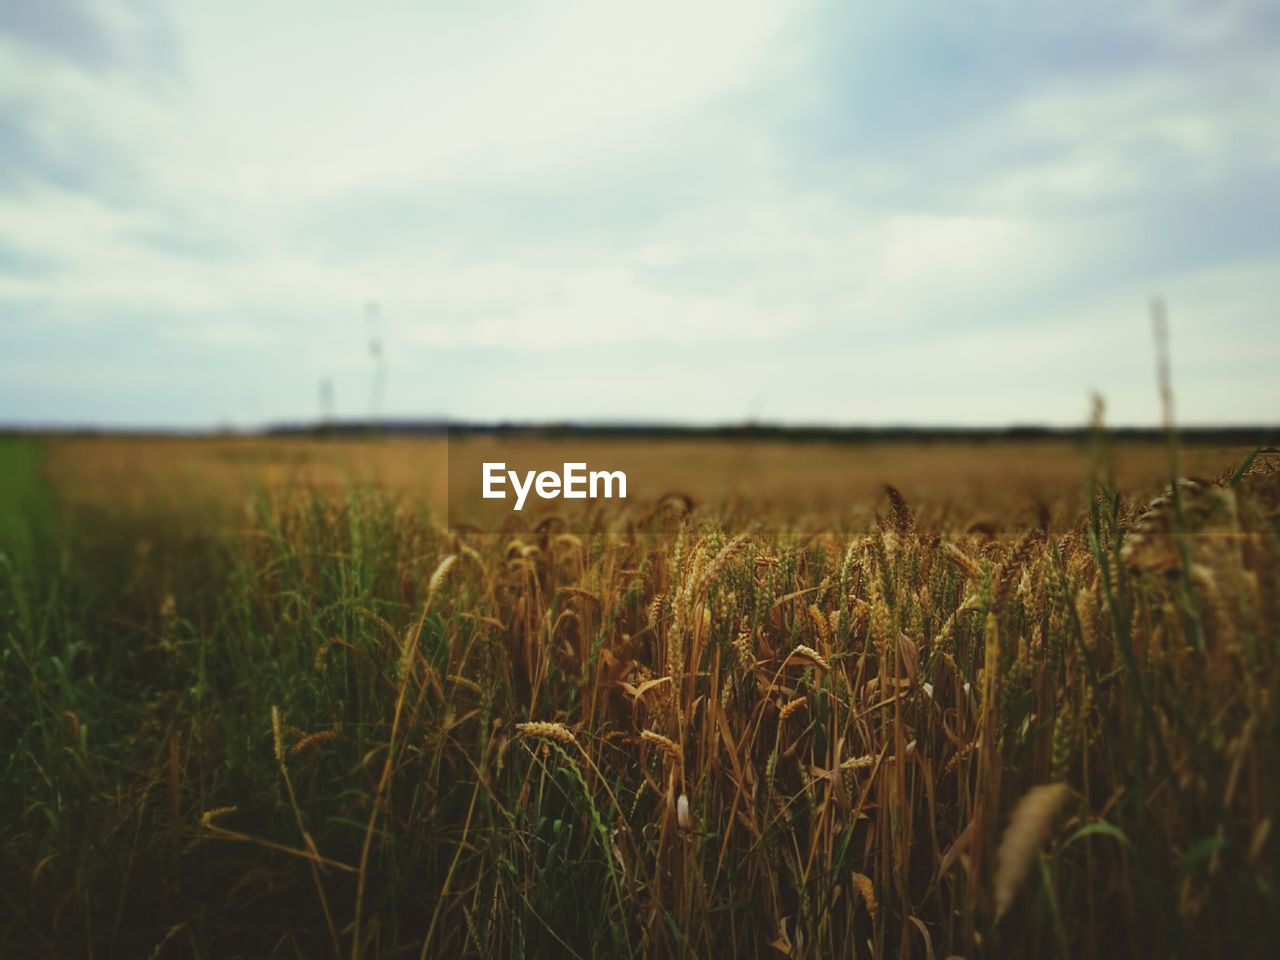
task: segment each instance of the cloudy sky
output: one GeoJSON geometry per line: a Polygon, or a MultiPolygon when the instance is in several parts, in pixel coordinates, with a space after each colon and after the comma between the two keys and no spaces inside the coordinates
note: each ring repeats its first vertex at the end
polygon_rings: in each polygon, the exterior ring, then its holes
{"type": "Polygon", "coordinates": [[[155,0],[0,0],[0,423],[209,427],[316,418],[327,379],[339,417],[448,415],[467,418],[972,424],[1082,422],[1092,389],[1106,394],[1111,422],[1154,423],[1158,417],[1147,300],[1158,292],[1169,301],[1178,414],[1183,423],[1277,422],[1280,410],[1280,6],[1269,2],[862,4],[732,0],[626,3],[162,2],[155,0]],[[369,337],[383,342],[386,380],[379,399],[369,337]]]}

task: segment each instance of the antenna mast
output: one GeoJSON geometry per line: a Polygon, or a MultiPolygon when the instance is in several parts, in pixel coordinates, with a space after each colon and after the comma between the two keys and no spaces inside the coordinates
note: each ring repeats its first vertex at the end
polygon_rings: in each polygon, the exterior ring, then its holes
{"type": "Polygon", "coordinates": [[[380,329],[381,313],[381,304],[375,301],[370,301],[365,304],[368,338],[368,347],[373,366],[370,418],[375,426],[381,422],[386,375],[385,357],[380,329]]]}

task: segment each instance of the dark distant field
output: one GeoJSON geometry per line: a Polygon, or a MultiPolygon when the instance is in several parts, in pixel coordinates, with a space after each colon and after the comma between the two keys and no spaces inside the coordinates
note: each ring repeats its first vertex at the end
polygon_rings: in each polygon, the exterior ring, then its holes
{"type": "Polygon", "coordinates": [[[1087,439],[841,443],[675,437],[514,439],[529,458],[627,462],[642,496],[579,514],[563,505],[472,532],[449,529],[449,448],[443,439],[16,437],[0,444],[0,957],[1230,957],[1270,955],[1280,938],[1280,670],[1280,455],[1243,446],[1171,446],[1098,437],[1087,439]],[[1202,478],[1155,503],[1174,473],[1202,478]]]}

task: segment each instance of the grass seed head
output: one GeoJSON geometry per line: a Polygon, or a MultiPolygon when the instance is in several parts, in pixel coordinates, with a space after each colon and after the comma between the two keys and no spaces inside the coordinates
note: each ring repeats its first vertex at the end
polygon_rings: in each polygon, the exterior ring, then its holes
{"type": "Polygon", "coordinates": [[[811,647],[801,644],[795,647],[790,656],[793,657],[800,657],[809,660],[824,671],[830,671],[830,664],[823,656],[811,647]]]}
{"type": "Polygon", "coordinates": [[[547,739],[559,742],[568,745],[576,745],[577,741],[573,733],[561,723],[553,722],[534,721],[517,723],[515,728],[523,736],[547,739]]]}

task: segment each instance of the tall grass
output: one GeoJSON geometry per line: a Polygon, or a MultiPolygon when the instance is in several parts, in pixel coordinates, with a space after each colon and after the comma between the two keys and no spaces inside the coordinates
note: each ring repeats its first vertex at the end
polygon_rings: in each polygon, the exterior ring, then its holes
{"type": "Polygon", "coordinates": [[[0,948],[9,955],[88,956],[1096,956],[1255,956],[1277,941],[1279,603],[1276,458],[1262,454],[1231,483],[1209,484],[1175,516],[1141,508],[1112,488],[1101,463],[1073,529],[1000,538],[957,517],[932,530],[891,490],[877,526],[859,534],[752,534],[750,516],[704,516],[673,500],[663,534],[639,535],[605,516],[586,534],[553,519],[499,536],[453,535],[413,506],[367,489],[341,502],[308,494],[260,498],[234,537],[176,539],[169,520],[145,529],[87,517],[65,535],[66,560],[36,576],[17,576],[11,559],[0,584],[2,734],[0,948]]]}

